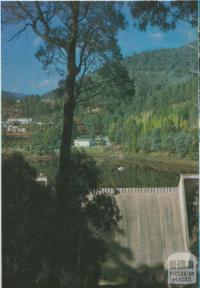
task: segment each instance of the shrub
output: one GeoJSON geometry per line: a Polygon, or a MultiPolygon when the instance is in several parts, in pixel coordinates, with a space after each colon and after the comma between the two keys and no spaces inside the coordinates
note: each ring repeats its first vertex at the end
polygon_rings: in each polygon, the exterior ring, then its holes
{"type": "Polygon", "coordinates": [[[145,151],[146,152],[150,152],[151,150],[151,136],[149,135],[143,135],[145,136],[140,136],[138,140],[138,149],[141,150],[145,151]]]}
{"type": "Polygon", "coordinates": [[[177,154],[181,157],[185,157],[188,153],[193,140],[191,135],[188,134],[183,132],[179,132],[181,133],[178,133],[175,139],[176,150],[177,154]]]}
{"type": "Polygon", "coordinates": [[[151,136],[151,151],[160,151],[161,149],[161,135],[160,137],[161,130],[160,128],[157,128],[153,129],[151,136]]]}
{"type": "Polygon", "coordinates": [[[175,135],[177,135],[173,132],[168,133],[167,135],[163,135],[162,137],[161,146],[162,150],[167,151],[171,153],[175,153],[176,149],[175,142],[175,135]]]}

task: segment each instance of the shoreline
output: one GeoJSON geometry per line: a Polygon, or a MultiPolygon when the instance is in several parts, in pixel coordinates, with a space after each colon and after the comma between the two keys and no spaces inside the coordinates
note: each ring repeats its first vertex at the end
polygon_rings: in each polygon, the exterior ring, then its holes
{"type": "Polygon", "coordinates": [[[151,163],[157,163],[160,165],[171,166],[179,168],[186,168],[198,171],[198,167],[199,165],[198,161],[187,159],[176,158],[171,156],[171,157],[166,155],[160,154],[142,153],[138,153],[136,154],[132,154],[128,156],[126,156],[136,161],[139,161],[151,163]]]}
{"type": "MultiPolygon", "coordinates": [[[[119,162],[123,164],[123,163],[131,160],[135,162],[143,162],[147,164],[152,165],[157,164],[161,166],[173,166],[173,168],[183,168],[190,169],[194,170],[198,172],[198,168],[199,164],[198,161],[192,160],[185,158],[177,158],[173,155],[169,155],[165,153],[146,153],[140,152],[136,153],[123,151],[118,149],[106,149],[103,147],[97,147],[97,149],[83,148],[79,149],[79,151],[83,151],[87,153],[93,157],[97,162],[106,160],[111,161],[119,162]]],[[[58,156],[54,154],[50,155],[29,155],[22,153],[27,160],[38,161],[43,161],[58,160],[58,156]]],[[[10,151],[6,153],[2,151],[2,154],[11,154],[12,152],[10,151]]]]}
{"type": "MultiPolygon", "coordinates": [[[[198,161],[197,161],[186,159],[175,158],[175,157],[171,158],[166,156],[160,155],[153,155],[150,153],[140,153],[134,154],[130,153],[128,154],[127,152],[123,153],[122,151],[117,151],[119,152],[118,156],[116,155],[113,156],[106,153],[103,155],[93,155],[93,153],[87,153],[89,154],[98,162],[100,162],[106,160],[113,161],[121,163],[129,161],[140,162],[144,162],[144,163],[149,165],[150,166],[158,164],[159,166],[163,166],[167,167],[173,166],[173,170],[175,168],[183,168],[198,172],[198,161]]],[[[39,156],[33,155],[35,156],[29,156],[25,157],[29,160],[36,161],[41,161],[58,160],[58,157],[53,155],[49,155],[39,156]]]]}
{"type": "Polygon", "coordinates": [[[57,160],[58,158],[59,157],[52,155],[32,155],[34,156],[29,155],[27,156],[23,156],[26,158],[24,159],[35,161],[42,161],[57,160]]]}
{"type": "Polygon", "coordinates": [[[86,152],[93,157],[94,157],[95,160],[100,161],[106,160],[106,159],[110,161],[117,161],[121,163],[132,160],[133,161],[139,162],[143,162],[147,164],[156,164],[166,166],[171,166],[179,168],[186,168],[198,171],[199,163],[197,160],[193,160],[186,158],[179,158],[175,155],[169,155],[165,152],[162,153],[158,152],[147,153],[141,152],[136,153],[132,152],[129,152],[114,148],[115,149],[106,149],[102,147],[98,147],[98,149],[91,149],[85,148],[79,149],[86,152]]]}

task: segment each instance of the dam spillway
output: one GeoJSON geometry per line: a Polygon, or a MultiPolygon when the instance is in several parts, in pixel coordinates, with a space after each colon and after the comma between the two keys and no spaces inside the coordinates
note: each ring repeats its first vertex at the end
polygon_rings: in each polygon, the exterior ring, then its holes
{"type": "Polygon", "coordinates": [[[186,204],[184,186],[184,177],[181,177],[178,187],[165,187],[143,188],[102,188],[97,190],[96,193],[100,194],[104,193],[114,195],[116,201],[119,207],[122,218],[118,225],[118,229],[111,234],[104,235],[109,247],[107,259],[102,268],[102,278],[101,285],[107,285],[123,283],[123,279],[129,277],[134,271],[143,267],[154,267],[163,266],[169,255],[179,252],[187,252],[189,244],[186,204]]]}
{"type": "Polygon", "coordinates": [[[126,264],[135,267],[142,265],[154,266],[159,263],[164,263],[168,256],[176,251],[177,252],[186,251],[184,229],[182,229],[182,213],[179,200],[178,188],[175,187],[171,188],[157,188],[129,189],[130,192],[116,194],[115,198],[119,207],[122,217],[121,221],[119,223],[119,229],[124,233],[115,233],[115,241],[120,244],[121,247],[125,247],[132,252],[132,259],[127,259],[126,264]]]}

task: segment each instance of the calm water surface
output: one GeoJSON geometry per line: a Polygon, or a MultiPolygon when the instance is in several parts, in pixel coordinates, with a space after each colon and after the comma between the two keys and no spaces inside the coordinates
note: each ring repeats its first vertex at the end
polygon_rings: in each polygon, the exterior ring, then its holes
{"type": "MultiPolygon", "coordinates": [[[[197,170],[191,168],[177,167],[173,165],[165,164],[161,164],[156,162],[130,161],[123,161],[115,160],[109,161],[106,160],[102,161],[98,161],[98,165],[101,170],[101,181],[100,186],[103,187],[161,187],[166,186],[170,187],[177,186],[179,181],[180,174],[189,173],[197,173],[197,170]],[[118,171],[118,167],[122,166],[125,168],[124,171],[118,171]]],[[[36,161],[31,161],[31,164],[36,167],[38,174],[41,173],[47,175],[49,184],[55,184],[55,176],[58,170],[58,160],[40,161],[36,161]]]]}

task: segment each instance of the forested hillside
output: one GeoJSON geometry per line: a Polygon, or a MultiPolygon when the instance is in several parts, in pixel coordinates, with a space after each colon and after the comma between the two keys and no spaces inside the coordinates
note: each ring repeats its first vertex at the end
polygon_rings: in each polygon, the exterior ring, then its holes
{"type": "Polygon", "coordinates": [[[125,59],[125,65],[128,67],[131,78],[135,81],[135,95],[131,98],[123,98],[119,103],[103,107],[100,112],[83,113],[82,118],[86,126],[92,135],[96,133],[107,134],[112,142],[134,152],[143,151],[148,152],[161,151],[165,151],[171,154],[175,154],[179,157],[183,157],[187,156],[191,159],[197,159],[198,148],[197,97],[197,42],[183,47],[175,49],[165,49],[137,54],[125,59]]]}
{"type": "Polygon", "coordinates": [[[129,70],[130,74],[136,81],[136,92],[135,103],[137,107],[137,110],[141,111],[154,109],[164,105],[173,104],[190,98],[190,85],[192,85],[190,81],[193,77],[197,76],[198,65],[197,60],[197,42],[194,42],[189,45],[180,48],[172,49],[163,49],[150,52],[140,53],[128,58],[125,62],[129,70]],[[188,91],[184,90],[188,88],[188,91]]]}
{"type": "Polygon", "coordinates": [[[3,90],[1,94],[1,97],[4,99],[19,99],[27,96],[29,96],[23,93],[12,92],[6,91],[3,90]]]}
{"type": "MultiPolygon", "coordinates": [[[[142,151],[149,152],[165,151],[170,154],[174,154],[180,157],[188,157],[191,159],[197,159],[198,145],[197,112],[197,42],[183,47],[174,49],[164,49],[136,54],[123,60],[126,68],[127,66],[134,92],[130,95],[125,95],[124,91],[118,91],[118,96],[111,87],[109,83],[105,84],[102,92],[92,99],[78,106],[75,117],[74,134],[74,138],[86,134],[92,137],[99,135],[107,135],[114,145],[118,145],[120,148],[136,152],[142,151]],[[105,100],[110,98],[110,102],[105,100]]],[[[32,149],[38,145],[53,147],[58,145],[60,137],[62,118],[62,84],[58,88],[40,97],[38,96],[24,97],[21,101],[18,108],[21,116],[35,118],[35,120],[51,124],[40,130],[35,126],[31,128],[32,136],[32,149]]],[[[3,109],[7,103],[3,98],[3,109]]]]}

